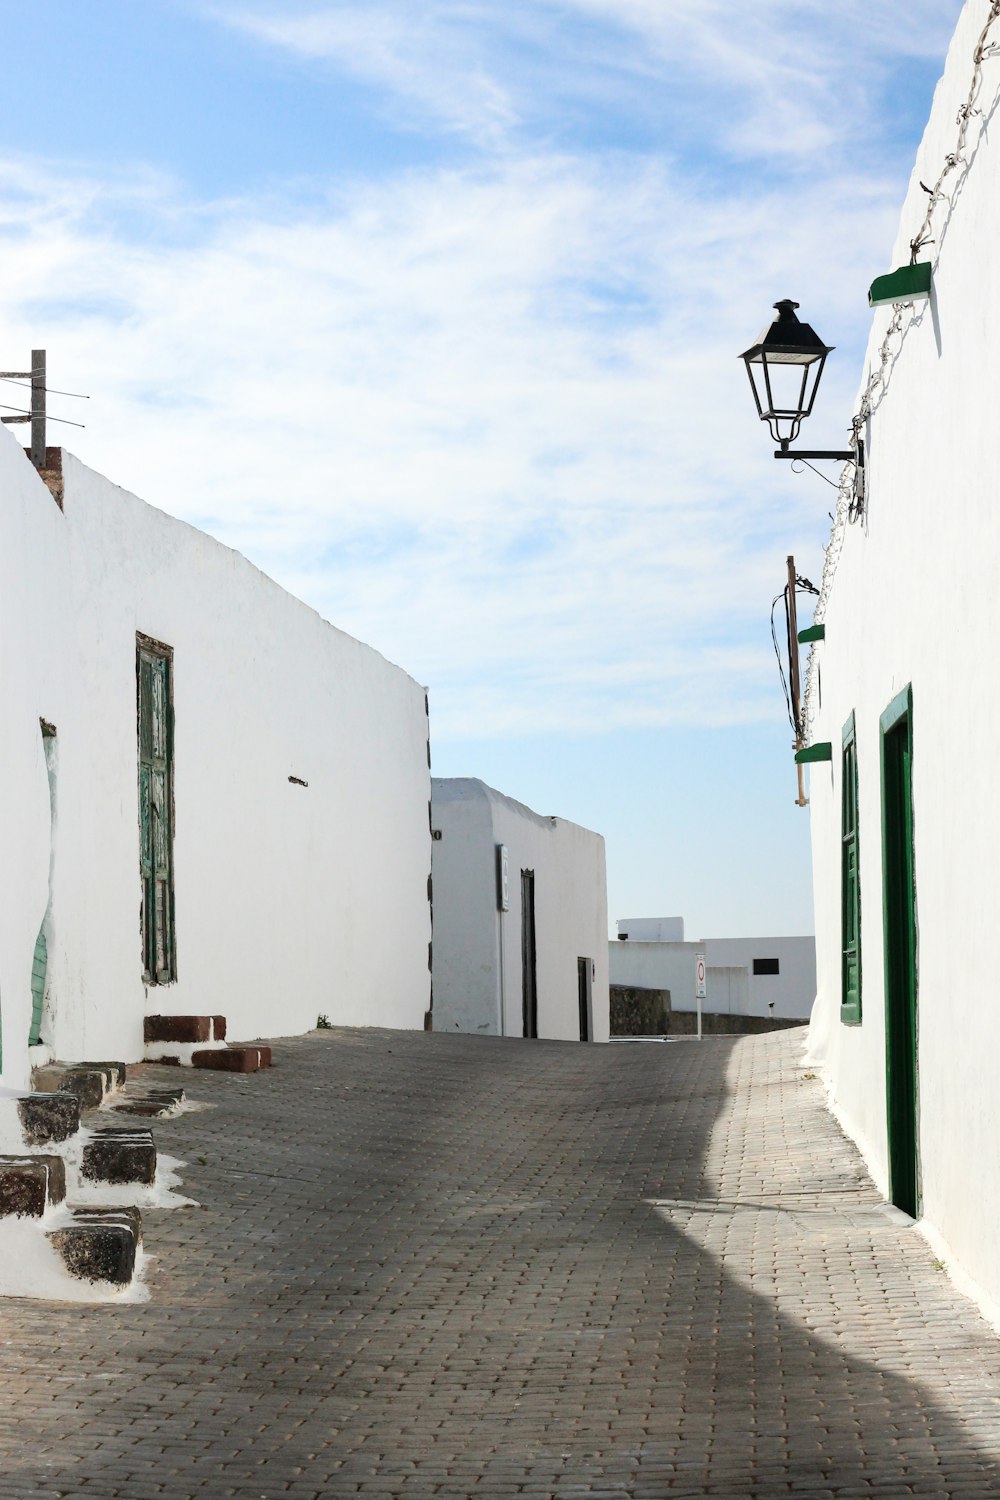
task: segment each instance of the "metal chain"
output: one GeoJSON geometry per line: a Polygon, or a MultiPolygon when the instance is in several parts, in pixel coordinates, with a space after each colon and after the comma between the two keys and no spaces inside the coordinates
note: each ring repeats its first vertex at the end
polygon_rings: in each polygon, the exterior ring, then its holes
{"type": "MultiPolygon", "coordinates": [[[[983,113],[976,103],[982,83],[984,61],[1000,53],[1000,42],[990,41],[990,32],[1000,18],[1000,0],[990,0],[989,12],[973,52],[973,72],[967,96],[957,113],[958,134],[955,149],[948,154],[932,188],[920,183],[929,197],[923,222],[910,241],[911,264],[915,263],[921,249],[935,242],[931,237],[935,212],[944,199],[943,186],[949,175],[961,167],[967,172],[971,163],[965,153],[968,133],[972,118],[983,113]]],[[[914,318],[911,304],[896,304],[878,351],[877,361],[868,378],[850,425],[855,446],[886,392],[892,370],[914,318]]],[[[848,527],[864,515],[864,497],[855,493],[856,466],[849,462],[841,472],[831,535],[825,551],[821,584],[813,621],[822,624],[848,527]]],[[[810,743],[814,711],[816,652],[815,645],[809,651],[802,707],[803,732],[806,743],[810,743]]]]}

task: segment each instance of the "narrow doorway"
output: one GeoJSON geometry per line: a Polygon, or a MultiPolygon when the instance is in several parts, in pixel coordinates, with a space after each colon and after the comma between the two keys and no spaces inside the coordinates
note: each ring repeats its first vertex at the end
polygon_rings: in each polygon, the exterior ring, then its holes
{"type": "Polygon", "coordinates": [[[522,966],[523,1036],[527,1038],[538,1038],[538,1022],[534,876],[534,870],[521,870],[521,946],[522,966]]]}
{"type": "Polygon", "coordinates": [[[917,941],[912,796],[912,695],[909,688],[895,698],[881,718],[882,778],[883,890],[885,951],[887,1120],[891,1201],[915,1219],[919,1208],[917,1032],[917,941]]]}
{"type": "Polygon", "coordinates": [[[172,649],[140,635],[137,640],[137,697],[141,902],[141,928],[143,973],[146,984],[166,983],[176,978],[174,927],[172,754],[173,727],[171,697],[172,649]]]}
{"type": "Polygon", "coordinates": [[[579,1037],[581,1042],[589,1042],[591,1038],[591,997],[592,959],[579,957],[577,961],[578,977],[579,1021],[579,1037]]]}

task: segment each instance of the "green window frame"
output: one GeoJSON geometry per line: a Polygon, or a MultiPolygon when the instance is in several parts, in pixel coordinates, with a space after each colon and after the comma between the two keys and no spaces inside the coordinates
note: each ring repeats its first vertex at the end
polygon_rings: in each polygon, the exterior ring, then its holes
{"type": "Polygon", "coordinates": [[[843,729],[842,747],[841,805],[842,813],[841,864],[841,935],[842,969],[841,1018],[843,1024],[860,1025],[862,1018],[861,912],[859,861],[858,777],[855,720],[853,711],[843,729]]]}
{"type": "Polygon", "coordinates": [[[173,763],[172,648],[138,634],[136,659],[139,823],[140,834],[141,918],[143,977],[146,984],[167,984],[176,979],[173,870],[173,763]]]}

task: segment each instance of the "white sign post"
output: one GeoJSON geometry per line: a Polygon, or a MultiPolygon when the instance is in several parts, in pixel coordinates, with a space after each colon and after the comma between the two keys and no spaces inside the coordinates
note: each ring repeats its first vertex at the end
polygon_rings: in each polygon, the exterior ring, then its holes
{"type": "Polygon", "coordinates": [[[707,996],[706,983],[706,966],[704,954],[697,954],[696,959],[696,990],[697,1012],[697,1040],[702,1040],[702,1003],[707,996]]]}

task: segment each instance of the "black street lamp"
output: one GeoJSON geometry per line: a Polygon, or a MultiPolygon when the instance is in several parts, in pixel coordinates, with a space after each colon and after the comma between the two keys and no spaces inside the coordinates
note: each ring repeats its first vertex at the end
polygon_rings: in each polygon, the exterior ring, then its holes
{"type": "Polygon", "coordinates": [[[774,456],[778,459],[828,459],[847,461],[856,460],[856,451],[790,451],[790,444],[797,439],[802,421],[811,413],[827,357],[833,347],[825,345],[809,324],[800,321],[796,315],[799,303],[785,299],[774,304],[777,315],[762,331],[757,340],[741,357],[746,366],[759,417],[768,424],[772,437],[780,445],[774,456]]]}

